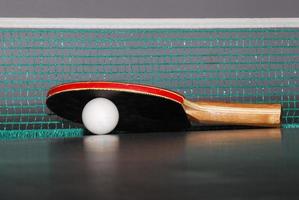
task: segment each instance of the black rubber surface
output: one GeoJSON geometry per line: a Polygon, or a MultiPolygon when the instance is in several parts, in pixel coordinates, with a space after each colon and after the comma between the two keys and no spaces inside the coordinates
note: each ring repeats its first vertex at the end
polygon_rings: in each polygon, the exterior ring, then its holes
{"type": "Polygon", "coordinates": [[[63,92],[52,96],[47,99],[47,104],[48,108],[59,116],[74,122],[82,123],[81,117],[82,111],[87,102],[98,97],[103,97],[112,101],[118,108],[120,115],[119,122],[115,130],[118,131],[143,132],[154,131],[171,131],[175,130],[179,131],[188,129],[190,127],[190,123],[181,104],[175,102],[167,99],[149,95],[141,94],[137,94],[129,92],[124,92],[100,90],[82,90],[78,91],[73,91],[63,92]]]}

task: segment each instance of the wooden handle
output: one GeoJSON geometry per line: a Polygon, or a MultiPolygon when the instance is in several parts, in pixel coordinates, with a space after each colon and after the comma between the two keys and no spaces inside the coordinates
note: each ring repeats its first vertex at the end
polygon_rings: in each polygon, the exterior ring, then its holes
{"type": "Polygon", "coordinates": [[[185,111],[190,118],[203,124],[231,125],[245,125],[254,126],[273,127],[277,127],[280,125],[281,109],[281,104],[244,104],[236,103],[214,102],[208,102],[204,101],[192,102],[185,99],[184,104],[185,111]]]}

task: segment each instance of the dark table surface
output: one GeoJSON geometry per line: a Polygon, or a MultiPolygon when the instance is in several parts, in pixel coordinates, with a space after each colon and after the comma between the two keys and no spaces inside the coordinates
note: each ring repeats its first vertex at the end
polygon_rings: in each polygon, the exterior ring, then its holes
{"type": "Polygon", "coordinates": [[[87,136],[82,138],[19,140],[0,141],[1,156],[0,161],[0,199],[96,199],[216,199],[299,199],[299,129],[253,129],[255,130],[208,131],[181,133],[160,133],[87,136]]]}

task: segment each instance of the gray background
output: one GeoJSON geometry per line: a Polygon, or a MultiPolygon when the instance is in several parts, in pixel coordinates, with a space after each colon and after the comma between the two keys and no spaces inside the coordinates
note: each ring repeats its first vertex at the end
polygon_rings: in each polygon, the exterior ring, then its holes
{"type": "Polygon", "coordinates": [[[153,18],[162,17],[188,17],[186,18],[197,17],[201,18],[210,17],[299,17],[299,0],[146,0],[88,0],[0,0],[0,17],[93,17],[97,18],[124,17],[149,17],[153,18]]]}

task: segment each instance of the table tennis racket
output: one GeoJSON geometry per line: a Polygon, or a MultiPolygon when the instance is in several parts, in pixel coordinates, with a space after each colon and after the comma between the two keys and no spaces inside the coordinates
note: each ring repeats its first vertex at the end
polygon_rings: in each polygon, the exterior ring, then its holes
{"type": "Polygon", "coordinates": [[[100,97],[109,99],[116,105],[119,111],[119,122],[115,129],[118,131],[142,132],[157,131],[179,131],[189,129],[191,125],[190,121],[194,121],[203,124],[261,126],[268,127],[276,127],[280,125],[281,104],[246,104],[221,102],[193,101],[188,100],[178,93],[161,88],[145,85],[129,83],[113,82],[101,82],[75,82],[63,84],[53,87],[48,91],[46,103],[49,109],[59,116],[74,122],[82,123],[81,115],[84,107],[90,100],[100,97]]]}

